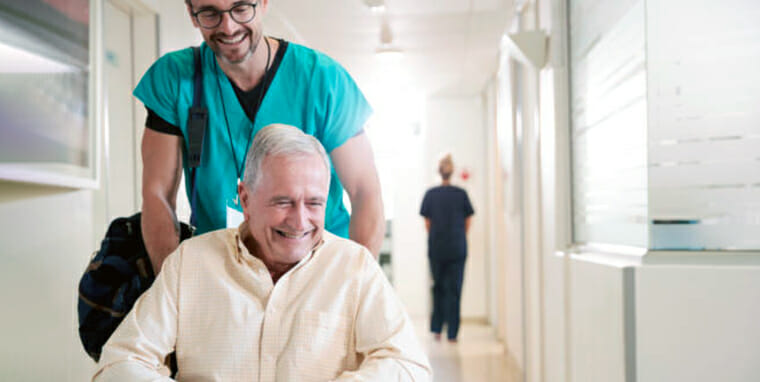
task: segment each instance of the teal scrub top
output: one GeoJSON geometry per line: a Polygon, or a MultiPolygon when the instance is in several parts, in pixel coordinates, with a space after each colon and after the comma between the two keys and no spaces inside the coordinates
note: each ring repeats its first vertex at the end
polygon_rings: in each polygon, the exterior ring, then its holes
{"type": "MultiPolygon", "coordinates": [[[[245,157],[253,135],[265,126],[275,123],[292,125],[317,138],[329,153],[360,132],[373,111],[364,96],[346,70],[326,55],[297,44],[289,43],[281,62],[262,101],[254,122],[250,121],[238,100],[231,82],[218,65],[212,50],[204,43],[200,47],[203,70],[204,105],[208,108],[209,118],[204,140],[200,167],[196,171],[196,206],[194,211],[198,234],[225,227],[228,202],[235,199],[237,192],[238,169],[244,171],[245,157]],[[230,132],[233,142],[229,139],[227,125],[230,132]]],[[[151,66],[132,93],[150,109],[167,122],[178,127],[186,138],[188,113],[193,100],[193,80],[194,68],[192,48],[187,48],[164,55],[151,66]]],[[[343,188],[331,163],[330,189],[326,208],[325,229],[339,236],[348,237],[349,216],[343,202],[343,188]]],[[[183,163],[187,164],[187,139],[184,140],[183,163]]],[[[185,179],[189,179],[190,169],[185,165],[185,179]]],[[[186,181],[188,200],[192,198],[190,188],[186,181]]]]}

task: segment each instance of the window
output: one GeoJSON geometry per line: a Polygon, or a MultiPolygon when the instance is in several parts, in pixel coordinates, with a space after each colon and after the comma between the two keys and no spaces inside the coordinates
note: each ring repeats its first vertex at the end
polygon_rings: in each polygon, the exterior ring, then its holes
{"type": "Polygon", "coordinates": [[[756,68],[760,59],[760,3],[735,0],[717,3],[704,3],[696,10],[688,0],[666,1],[622,0],[570,0],[571,100],[574,240],[578,243],[605,243],[666,250],[748,250],[760,248],[760,122],[760,75],[756,68]]]}

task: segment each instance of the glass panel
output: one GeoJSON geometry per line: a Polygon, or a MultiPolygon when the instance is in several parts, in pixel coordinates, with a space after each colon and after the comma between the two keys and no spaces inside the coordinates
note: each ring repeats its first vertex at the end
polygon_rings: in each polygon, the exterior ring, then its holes
{"type": "Polygon", "coordinates": [[[647,247],[647,168],[646,143],[647,115],[644,1],[573,0],[570,12],[572,119],[574,242],[581,243],[603,243],[647,247]]]}
{"type": "Polygon", "coordinates": [[[0,6],[0,55],[0,142],[0,165],[13,165],[46,166],[56,172],[79,176],[89,177],[93,160],[91,153],[91,137],[88,117],[89,71],[89,0],[57,1],[29,0],[4,0],[0,6]]]}
{"type": "Polygon", "coordinates": [[[718,2],[682,0],[652,1],[647,3],[649,73],[650,81],[649,99],[651,103],[649,136],[651,247],[658,249],[760,249],[760,84],[760,2],[753,0],[730,0],[718,2]]]}

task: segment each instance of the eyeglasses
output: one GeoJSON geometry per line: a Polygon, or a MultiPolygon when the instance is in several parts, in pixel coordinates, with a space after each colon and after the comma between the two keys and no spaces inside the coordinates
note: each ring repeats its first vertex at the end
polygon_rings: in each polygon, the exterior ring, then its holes
{"type": "Polygon", "coordinates": [[[213,29],[220,25],[222,21],[222,15],[225,13],[229,13],[231,18],[236,22],[240,24],[244,24],[250,22],[255,16],[255,9],[258,4],[256,3],[240,3],[227,10],[222,11],[213,8],[203,9],[192,14],[196,19],[200,26],[207,29],[213,29]]]}

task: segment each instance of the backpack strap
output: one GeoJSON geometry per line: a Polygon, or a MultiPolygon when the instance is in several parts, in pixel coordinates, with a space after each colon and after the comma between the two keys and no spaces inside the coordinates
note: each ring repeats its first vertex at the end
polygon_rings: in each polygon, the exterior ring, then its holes
{"type": "Polygon", "coordinates": [[[201,163],[201,157],[205,132],[208,122],[208,110],[203,104],[203,74],[201,56],[199,47],[192,47],[195,67],[194,74],[194,90],[193,105],[189,108],[188,124],[188,166],[190,169],[190,183],[192,188],[191,197],[191,214],[190,225],[196,226],[196,190],[195,183],[196,169],[201,163]]]}

